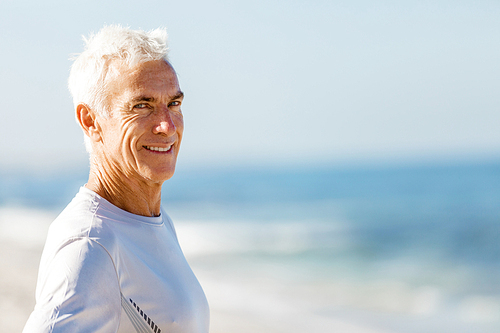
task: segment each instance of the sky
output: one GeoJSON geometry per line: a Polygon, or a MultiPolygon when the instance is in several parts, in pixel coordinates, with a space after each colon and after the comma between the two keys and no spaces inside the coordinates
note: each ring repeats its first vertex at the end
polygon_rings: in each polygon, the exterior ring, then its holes
{"type": "Polygon", "coordinates": [[[227,0],[141,1],[1,0],[0,5],[1,46],[0,59],[0,92],[3,104],[0,126],[0,169],[55,170],[70,169],[88,165],[82,133],[75,121],[73,107],[67,84],[71,56],[83,50],[83,37],[107,24],[119,24],[146,31],[163,25],[168,30],[171,60],[186,96],[183,106],[185,129],[179,163],[187,167],[229,165],[318,165],[343,163],[500,158],[500,3],[496,1],[382,1],[272,0],[232,1],[227,0]]]}

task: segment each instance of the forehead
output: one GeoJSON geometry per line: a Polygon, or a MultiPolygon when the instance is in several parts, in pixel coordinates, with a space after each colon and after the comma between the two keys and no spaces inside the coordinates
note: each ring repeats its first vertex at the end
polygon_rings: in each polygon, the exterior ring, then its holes
{"type": "Polygon", "coordinates": [[[170,64],[164,60],[159,60],[155,61],[151,61],[139,64],[131,68],[119,63],[113,66],[114,77],[108,81],[107,87],[111,98],[116,97],[128,97],[132,98],[136,95],[151,95],[151,97],[164,98],[178,94],[180,89],[176,73],[170,64]]]}

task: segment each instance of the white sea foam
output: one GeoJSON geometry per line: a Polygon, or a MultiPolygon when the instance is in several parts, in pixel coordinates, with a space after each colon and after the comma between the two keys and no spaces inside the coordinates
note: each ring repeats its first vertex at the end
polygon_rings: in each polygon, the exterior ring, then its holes
{"type": "Polygon", "coordinates": [[[0,207],[0,239],[3,241],[12,241],[24,247],[38,246],[44,243],[50,223],[54,220],[57,215],[57,213],[48,210],[25,208],[27,207],[6,206],[8,207],[0,207]]]}
{"type": "Polygon", "coordinates": [[[464,321],[473,323],[490,322],[496,322],[500,321],[500,297],[487,296],[475,295],[471,295],[462,301],[460,305],[460,310],[462,317],[464,321]]]}
{"type": "Polygon", "coordinates": [[[294,254],[313,249],[326,248],[330,250],[348,248],[350,243],[349,235],[345,233],[346,227],[343,223],[306,222],[294,221],[264,223],[255,221],[176,221],[175,223],[180,242],[186,255],[192,257],[200,255],[223,254],[263,253],[272,254],[294,254]],[[322,239],[320,236],[325,234],[329,236],[322,239]]]}

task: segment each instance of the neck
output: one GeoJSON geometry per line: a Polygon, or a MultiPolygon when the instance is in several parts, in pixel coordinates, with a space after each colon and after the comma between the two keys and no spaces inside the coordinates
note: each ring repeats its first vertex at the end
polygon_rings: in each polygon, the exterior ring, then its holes
{"type": "Polygon", "coordinates": [[[160,215],[161,200],[161,183],[156,183],[145,181],[141,181],[117,172],[110,171],[109,169],[99,167],[92,163],[88,182],[85,186],[99,195],[114,205],[133,214],[151,217],[160,215]]]}

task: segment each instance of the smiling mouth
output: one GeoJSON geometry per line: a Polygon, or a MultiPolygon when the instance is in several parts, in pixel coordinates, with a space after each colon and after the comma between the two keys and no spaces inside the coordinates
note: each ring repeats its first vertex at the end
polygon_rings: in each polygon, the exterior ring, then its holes
{"type": "Polygon", "coordinates": [[[143,146],[146,150],[160,152],[165,152],[169,151],[172,147],[172,145],[171,145],[167,147],[163,147],[147,146],[143,146]]]}

